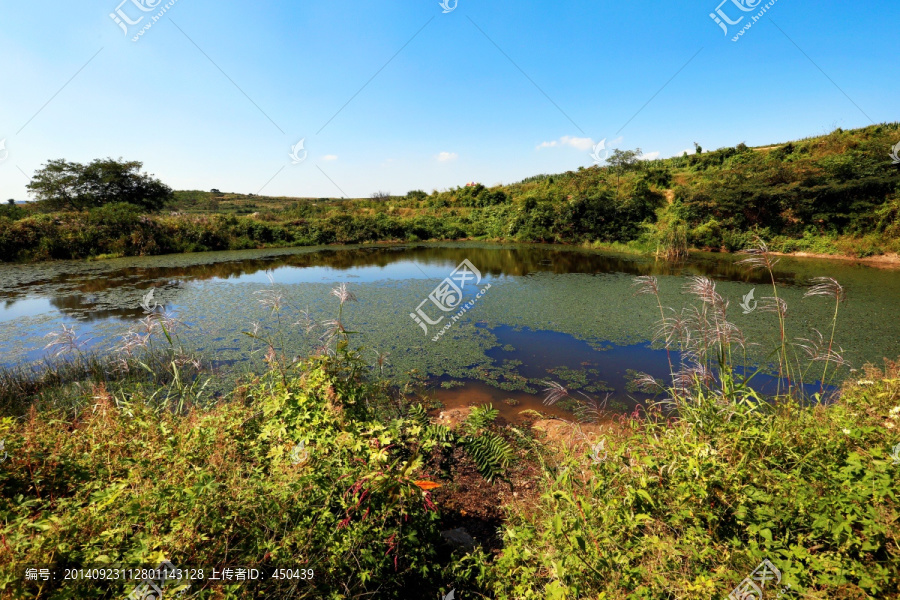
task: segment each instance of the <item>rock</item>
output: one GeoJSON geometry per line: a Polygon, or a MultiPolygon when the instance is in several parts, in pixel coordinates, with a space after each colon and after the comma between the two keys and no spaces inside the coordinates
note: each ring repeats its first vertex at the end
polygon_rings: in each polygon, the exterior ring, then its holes
{"type": "Polygon", "coordinates": [[[439,424],[454,428],[460,423],[467,419],[471,411],[471,407],[463,407],[459,408],[455,408],[442,411],[435,420],[439,424]]]}
{"type": "Polygon", "coordinates": [[[476,542],[472,536],[463,528],[457,528],[457,529],[441,532],[440,534],[447,544],[456,549],[460,549],[466,552],[474,551],[476,546],[476,542]]]}

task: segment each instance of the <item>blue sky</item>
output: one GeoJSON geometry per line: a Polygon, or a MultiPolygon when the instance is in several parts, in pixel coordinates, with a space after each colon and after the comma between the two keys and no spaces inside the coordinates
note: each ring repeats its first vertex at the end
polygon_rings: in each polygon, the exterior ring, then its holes
{"type": "Polygon", "coordinates": [[[731,20],[745,18],[726,35],[710,17],[720,0],[660,2],[462,0],[446,15],[437,0],[398,2],[307,0],[301,2],[178,0],[134,43],[131,38],[172,0],[90,0],[74,3],[51,0],[37,4],[0,0],[0,141],[0,198],[25,199],[27,178],[48,159],[61,158],[81,162],[108,156],[144,161],[145,169],[176,189],[206,189],[275,195],[364,197],[381,190],[401,195],[412,189],[443,189],[474,180],[490,185],[592,165],[591,146],[603,139],[621,148],[641,147],[648,156],[676,156],[697,142],[709,149],[738,144],[761,145],[899,119],[900,79],[897,68],[900,4],[888,1],[807,3],[779,0],[736,42],[730,40],[767,2],[759,0],[728,0],[720,8],[731,20]],[[118,9],[132,21],[145,17],[125,34],[109,15],[118,9]],[[294,165],[289,152],[303,138],[306,159],[294,165]],[[748,13],[736,7],[741,2],[756,8],[748,13]]]}

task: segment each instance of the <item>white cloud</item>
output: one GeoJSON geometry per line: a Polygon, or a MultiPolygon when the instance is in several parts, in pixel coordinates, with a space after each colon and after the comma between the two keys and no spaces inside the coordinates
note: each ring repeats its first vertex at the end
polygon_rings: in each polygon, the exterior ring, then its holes
{"type": "Polygon", "coordinates": [[[656,152],[645,153],[640,156],[640,160],[654,160],[660,157],[660,151],[654,151],[656,152]]]}
{"type": "Polygon", "coordinates": [[[322,160],[329,161],[333,161],[338,159],[338,155],[326,155],[322,157],[322,160]]]}
{"type": "Polygon", "coordinates": [[[544,148],[554,148],[568,146],[584,151],[591,150],[595,143],[591,138],[583,138],[568,136],[564,136],[557,140],[544,142],[537,146],[537,150],[544,148]]]}
{"type": "Polygon", "coordinates": [[[449,152],[441,152],[437,157],[438,162],[447,162],[455,160],[458,158],[458,154],[449,152]]]}

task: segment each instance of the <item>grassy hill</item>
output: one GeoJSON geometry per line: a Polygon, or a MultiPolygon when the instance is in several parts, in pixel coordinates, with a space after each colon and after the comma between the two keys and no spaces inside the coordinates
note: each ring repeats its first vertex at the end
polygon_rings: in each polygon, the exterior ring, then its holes
{"type": "Polygon", "coordinates": [[[512,185],[489,188],[479,185],[432,192],[412,191],[404,196],[346,200],[254,196],[216,191],[179,191],[165,213],[145,216],[136,209],[121,205],[100,207],[84,214],[43,212],[41,203],[0,208],[0,260],[34,260],[319,244],[461,239],[479,239],[597,245],[622,244],[639,251],[654,251],[677,257],[689,247],[733,251],[758,235],[778,251],[868,256],[900,250],[900,165],[893,165],[888,153],[900,139],[900,123],[891,123],[757,148],[743,145],[659,160],[619,160],[615,166],[591,167],[554,175],[538,175],[512,185]]]}

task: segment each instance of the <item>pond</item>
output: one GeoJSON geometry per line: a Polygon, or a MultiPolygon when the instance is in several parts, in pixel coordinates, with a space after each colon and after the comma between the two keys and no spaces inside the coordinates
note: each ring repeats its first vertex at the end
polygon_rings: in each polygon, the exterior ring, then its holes
{"type": "MultiPolygon", "coordinates": [[[[188,326],[179,334],[182,343],[235,372],[261,368],[260,344],[242,333],[259,322],[260,335],[276,336],[293,355],[314,350],[321,327],[310,333],[297,324],[304,310],[318,323],[337,317],[338,301],[330,290],[344,282],[359,300],[345,305],[343,321],[373,366],[379,354],[388,356],[377,371],[399,381],[415,370],[447,407],[489,401],[510,414],[539,406],[549,379],[624,411],[647,399],[628,383],[636,370],[664,378],[668,370],[668,353],[650,343],[660,315],[655,297],[634,295],[633,278],[640,275],[658,276],[662,305],[679,310],[692,302],[683,289],[691,275],[710,276],[729,303],[728,316],[750,339],[747,363],[765,365],[769,351],[777,345],[777,315],[758,310],[745,314],[739,305],[752,289],[757,301],[772,293],[767,274],[740,267],[735,256],[695,252],[685,263],[671,264],[648,257],[557,246],[474,243],[437,243],[244,251],[28,265],[0,265],[0,365],[9,366],[43,359],[46,333],[72,325],[93,352],[112,352],[123,334],[143,316],[139,301],[149,291],[188,326]],[[260,291],[273,288],[284,297],[284,308],[276,315],[260,303],[260,291]]],[[[783,257],[775,270],[780,295],[787,301],[788,338],[811,338],[816,328],[828,338],[834,303],[825,298],[803,298],[811,277],[832,276],[846,287],[849,300],[842,306],[835,336],[852,368],[900,356],[900,271],[874,268],[849,261],[783,257]]],[[[763,377],[757,381],[764,388],[775,380],[763,377]]],[[[562,412],[561,405],[543,412],[562,412]]]]}

